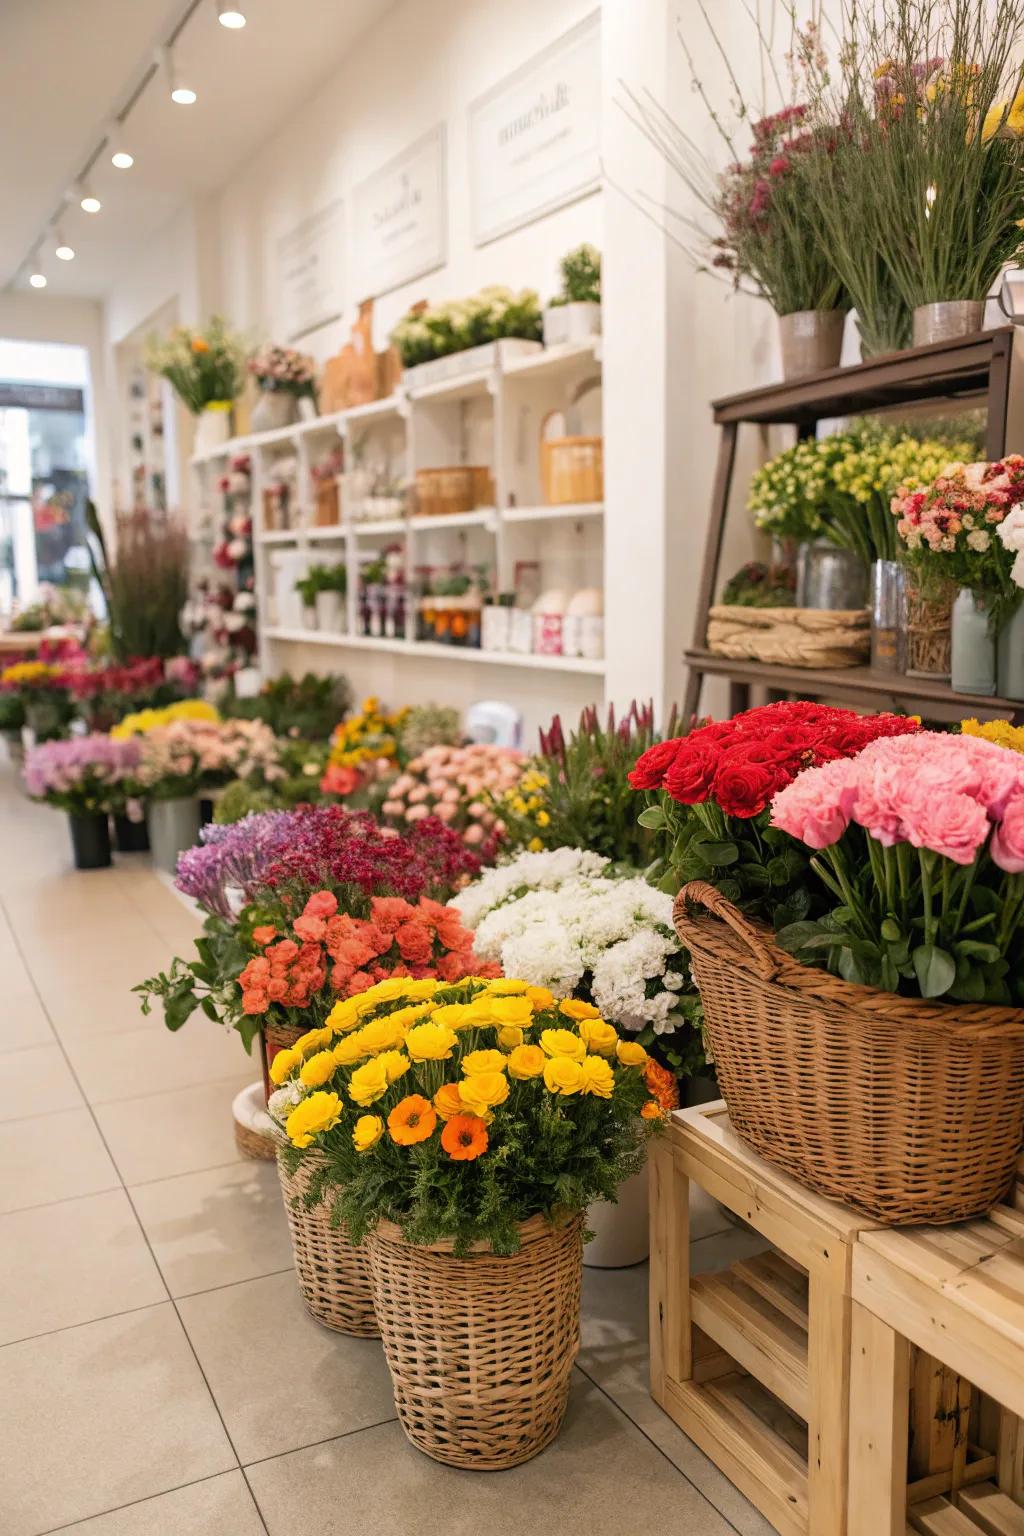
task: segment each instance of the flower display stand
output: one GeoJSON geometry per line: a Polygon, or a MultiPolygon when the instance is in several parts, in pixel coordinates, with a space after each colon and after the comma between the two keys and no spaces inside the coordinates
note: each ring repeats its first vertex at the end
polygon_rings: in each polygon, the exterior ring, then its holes
{"type": "Polygon", "coordinates": [[[651,1147],[651,1270],[650,1293],[651,1389],[654,1399],[784,1536],[845,1536],[846,1520],[852,1257],[856,1240],[871,1220],[810,1192],[754,1153],[732,1132],[725,1104],[720,1101],[676,1112],[651,1147]],[[772,1249],[717,1274],[690,1275],[689,1188],[691,1180],[762,1235],[772,1249]]]}
{"type": "Polygon", "coordinates": [[[854,1251],[851,1371],[851,1432],[848,1536],[903,1536],[908,1531],[940,1536],[1024,1536],[1024,1188],[1019,1179],[1012,1193],[983,1219],[950,1226],[864,1232],[854,1251]]]}
{"type": "Polygon", "coordinates": [[[709,617],[719,589],[726,520],[733,498],[740,426],[764,430],[778,424],[794,426],[799,437],[814,437],[818,422],[926,402],[945,402],[951,414],[969,405],[987,408],[985,457],[992,460],[1024,446],[1024,333],[1013,326],[923,346],[754,390],[713,402],[714,419],[721,432],[701,580],[695,610],[693,643],[685,655],[688,671],[683,718],[698,714],[704,677],[723,676],[730,684],[730,714],[749,707],[752,686],[762,687],[774,698],[793,691],[803,698],[836,701],[871,710],[895,709],[922,713],[933,719],[957,720],[970,713],[985,718],[1020,715],[1021,705],[1008,698],[953,693],[948,678],[916,677],[860,665],[799,664],[793,661],[718,654],[708,644],[709,617]]]}

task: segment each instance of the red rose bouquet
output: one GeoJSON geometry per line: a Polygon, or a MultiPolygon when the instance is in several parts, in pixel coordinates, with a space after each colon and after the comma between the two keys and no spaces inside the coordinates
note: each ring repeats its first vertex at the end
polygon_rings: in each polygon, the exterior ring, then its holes
{"type": "Polygon", "coordinates": [[[807,856],[790,837],[769,825],[768,808],[773,797],[807,768],[855,755],[875,739],[918,731],[917,721],[889,714],[861,716],[852,711],[801,701],[783,702],[745,711],[728,721],[705,724],[685,737],[658,743],[642,754],[628,778],[635,789],[648,793],[649,803],[638,819],[659,835],[663,851],[661,888],[674,892],[691,879],[707,879],[748,914],[770,917],[776,924],[798,921],[809,914],[811,900],[806,881],[807,856]]]}

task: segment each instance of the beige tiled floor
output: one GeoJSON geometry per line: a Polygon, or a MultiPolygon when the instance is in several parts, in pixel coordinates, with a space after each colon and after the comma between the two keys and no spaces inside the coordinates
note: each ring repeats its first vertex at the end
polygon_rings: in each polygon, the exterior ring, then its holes
{"type": "MultiPolygon", "coordinates": [[[[543,1456],[509,1473],[476,1476],[440,1467],[411,1448],[397,1423],[380,1345],[335,1335],[316,1324],[300,1304],[274,1169],[237,1158],[230,1123],[230,1098],[255,1074],[237,1043],[200,1018],[171,1038],[157,1016],[145,1020],[128,988],[189,941],[195,921],[139,855],[122,858],[110,872],[73,873],[62,817],[26,803],[0,763],[0,1532],[5,1536],[41,1536],[57,1530],[91,1536],[322,1536],[399,1536],[430,1521],[459,1536],[486,1526],[500,1536],[543,1525],[570,1536],[657,1529],[695,1536],[770,1536],[770,1528],[649,1399],[646,1382],[646,1269],[586,1273],[582,1345],[564,1432],[543,1456]]],[[[696,1228],[700,1267],[713,1268],[750,1242],[709,1207],[696,1228]]]]}

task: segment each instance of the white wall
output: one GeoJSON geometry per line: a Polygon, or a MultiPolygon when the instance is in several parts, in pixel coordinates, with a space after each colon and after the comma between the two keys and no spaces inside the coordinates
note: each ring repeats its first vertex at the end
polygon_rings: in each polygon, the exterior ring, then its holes
{"type": "Polygon", "coordinates": [[[111,476],[106,356],[104,343],[102,306],[97,302],[51,295],[44,291],[11,289],[0,294],[0,340],[67,344],[83,347],[88,357],[89,382],[86,394],[86,416],[94,454],[89,476],[92,496],[105,525],[109,525],[111,514],[111,476]]]}

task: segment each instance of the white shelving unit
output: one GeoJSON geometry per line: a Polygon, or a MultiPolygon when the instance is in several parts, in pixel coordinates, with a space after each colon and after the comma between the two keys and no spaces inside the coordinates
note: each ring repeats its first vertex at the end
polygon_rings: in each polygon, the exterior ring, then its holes
{"type": "Polygon", "coordinates": [[[604,586],[604,503],[546,506],[540,495],[540,436],[542,422],[553,411],[568,409],[574,389],[587,380],[600,378],[600,337],[578,344],[537,350],[489,368],[283,428],[241,436],[191,459],[195,511],[213,511],[216,483],[230,457],[247,452],[252,459],[252,506],[256,585],[260,617],[260,663],[268,676],[286,664],[280,648],[305,645],[545,672],[603,677],[604,660],[491,651],[414,640],[366,636],[358,632],[359,566],[383,549],[402,544],[408,591],[417,568],[461,562],[492,566],[500,591],[511,591],[520,561],[539,563],[545,587],[604,586]],[[419,469],[460,464],[485,464],[493,475],[496,505],[458,514],[391,518],[380,522],[346,521],[328,527],[312,524],[315,490],[311,467],[340,439],[351,455],[361,441],[373,443],[375,437],[411,484],[419,469]],[[339,634],[269,623],[273,562],[291,551],[311,564],[336,556],[348,566],[348,630],[339,634]],[[264,493],[279,458],[295,456],[298,482],[290,511],[296,525],[286,530],[263,528],[264,493]]]}

